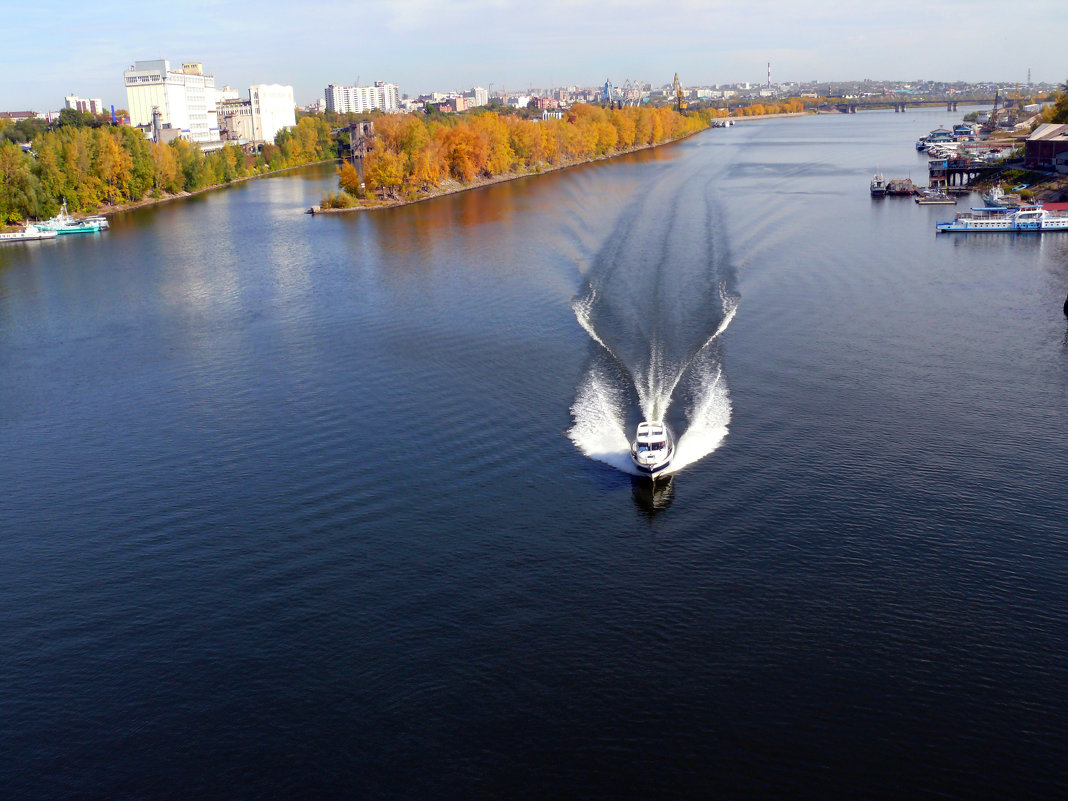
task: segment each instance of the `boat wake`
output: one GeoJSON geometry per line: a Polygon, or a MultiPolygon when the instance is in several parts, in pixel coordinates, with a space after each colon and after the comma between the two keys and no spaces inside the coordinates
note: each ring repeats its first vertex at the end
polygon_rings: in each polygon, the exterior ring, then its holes
{"type": "Polygon", "coordinates": [[[577,320],[591,337],[590,354],[571,409],[574,424],[567,434],[585,455],[631,474],[639,474],[630,457],[630,438],[638,421],[665,421],[676,433],[676,454],[667,472],[674,472],[711,454],[726,437],[731,414],[730,396],[723,368],[720,338],[733,319],[738,303],[733,269],[715,219],[710,177],[683,160],[666,168],[652,187],[644,186],[639,197],[621,214],[605,244],[593,255],[584,288],[572,303],[577,320]]]}

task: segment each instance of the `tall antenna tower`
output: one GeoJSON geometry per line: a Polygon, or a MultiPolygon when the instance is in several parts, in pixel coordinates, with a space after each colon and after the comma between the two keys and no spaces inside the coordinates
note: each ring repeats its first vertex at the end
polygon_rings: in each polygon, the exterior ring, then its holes
{"type": "Polygon", "coordinates": [[[1028,88],[1030,88],[1032,83],[1031,76],[1031,69],[1029,66],[1027,74],[1027,82],[1028,88]]]}
{"type": "Polygon", "coordinates": [[[771,88],[771,64],[769,61],[767,64],[767,84],[769,91],[771,88]]]}

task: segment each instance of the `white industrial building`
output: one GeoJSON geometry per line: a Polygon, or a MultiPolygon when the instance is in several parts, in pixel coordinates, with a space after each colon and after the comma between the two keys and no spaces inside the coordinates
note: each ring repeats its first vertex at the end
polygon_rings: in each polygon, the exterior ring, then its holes
{"type": "Polygon", "coordinates": [[[214,77],[203,73],[202,64],[195,62],[182,63],[181,69],[172,69],[166,60],[136,61],[124,74],[130,118],[133,126],[151,126],[153,122],[153,108],[159,108],[162,126],[180,130],[183,136],[194,142],[213,142],[219,139],[214,81],[214,77]]]}
{"type": "Polygon", "coordinates": [[[279,131],[296,125],[293,87],[274,84],[261,84],[250,87],[247,99],[230,98],[217,102],[218,126],[224,139],[245,143],[273,143],[279,131]]]}
{"type": "Polygon", "coordinates": [[[338,113],[361,113],[373,110],[395,112],[400,110],[400,98],[398,84],[375,82],[374,86],[364,87],[329,84],[325,91],[326,110],[338,113]]]}
{"type": "Polygon", "coordinates": [[[276,135],[280,130],[296,125],[293,87],[274,84],[259,84],[250,87],[249,94],[252,107],[253,139],[260,142],[273,143],[276,135]]]}

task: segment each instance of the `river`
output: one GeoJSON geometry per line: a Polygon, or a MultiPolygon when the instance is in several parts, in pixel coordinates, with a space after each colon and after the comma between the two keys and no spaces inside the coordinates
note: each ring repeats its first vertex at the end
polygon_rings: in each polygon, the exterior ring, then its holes
{"type": "Polygon", "coordinates": [[[311,168],[113,217],[110,232],[0,248],[0,796],[16,799],[487,798],[1056,797],[1068,779],[1068,535],[1068,326],[1061,309],[1068,289],[1068,235],[935,235],[953,210],[867,196],[873,171],[925,183],[927,170],[912,141],[958,114],[912,109],[745,122],[650,151],[381,212],[309,217],[301,213],[336,183],[330,167],[311,168]],[[678,470],[655,490],[629,474],[626,440],[644,416],[664,416],[679,436],[678,470]]]}

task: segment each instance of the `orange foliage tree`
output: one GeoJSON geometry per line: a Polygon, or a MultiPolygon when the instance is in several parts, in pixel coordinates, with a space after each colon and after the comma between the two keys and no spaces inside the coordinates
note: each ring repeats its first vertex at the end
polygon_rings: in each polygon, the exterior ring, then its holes
{"type": "MultiPolygon", "coordinates": [[[[532,171],[616,154],[637,147],[656,144],[699,131],[708,125],[712,112],[682,116],[669,107],[607,109],[594,105],[575,104],[563,119],[523,119],[516,116],[485,112],[459,117],[435,117],[428,120],[417,114],[375,116],[374,143],[363,164],[366,187],[383,197],[411,197],[440,186],[447,179],[467,184],[479,178],[532,171]]],[[[341,190],[357,195],[358,177],[354,166],[344,164],[338,171],[341,190]]]]}

